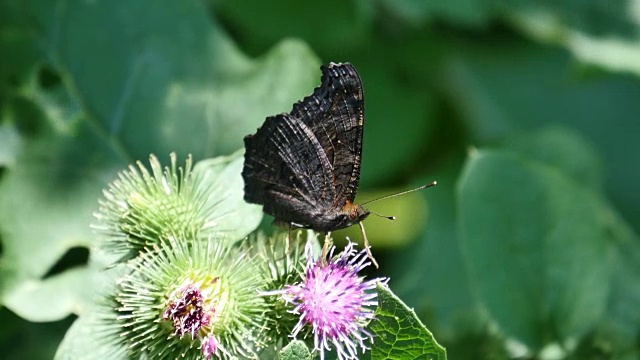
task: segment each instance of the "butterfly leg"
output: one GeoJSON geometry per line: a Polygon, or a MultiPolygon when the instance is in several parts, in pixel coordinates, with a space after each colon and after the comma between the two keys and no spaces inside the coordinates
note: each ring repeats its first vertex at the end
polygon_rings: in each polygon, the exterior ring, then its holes
{"type": "Polygon", "coordinates": [[[291,240],[292,223],[288,223],[288,231],[286,243],[285,249],[285,253],[288,254],[289,252],[289,247],[291,240]]]}
{"type": "Polygon", "coordinates": [[[327,264],[327,260],[326,258],[329,250],[332,244],[331,233],[331,231],[325,232],[325,236],[321,258],[322,263],[325,265],[327,264]]]}
{"type": "Polygon", "coordinates": [[[364,241],[364,247],[367,253],[368,256],[377,269],[379,266],[377,262],[374,258],[370,250],[370,248],[366,234],[363,223],[361,220],[359,223],[363,237],[364,241]]]}

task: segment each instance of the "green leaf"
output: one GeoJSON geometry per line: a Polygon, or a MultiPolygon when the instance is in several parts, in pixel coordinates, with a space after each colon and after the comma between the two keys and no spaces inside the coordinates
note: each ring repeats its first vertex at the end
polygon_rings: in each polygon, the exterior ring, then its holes
{"type": "Polygon", "coordinates": [[[13,127],[0,123],[0,168],[7,166],[14,165],[18,150],[20,142],[19,136],[17,132],[13,127]]]}
{"type": "Polygon", "coordinates": [[[13,0],[9,0],[2,3],[2,8],[0,12],[0,53],[5,54],[10,54],[10,56],[3,56],[0,60],[0,109],[2,107],[5,97],[22,86],[35,66],[41,55],[38,45],[38,35],[33,29],[33,21],[30,17],[24,10],[24,2],[13,0]]]}
{"type": "Polygon", "coordinates": [[[531,22],[548,22],[545,26],[555,30],[561,25],[586,35],[591,34],[595,40],[598,36],[614,34],[621,38],[625,37],[632,40],[638,29],[638,22],[626,2],[619,2],[603,4],[596,2],[570,1],[527,1],[495,2],[487,0],[458,0],[443,2],[435,2],[415,0],[383,0],[379,8],[386,16],[389,12],[400,18],[403,22],[413,25],[418,25],[431,21],[449,22],[453,25],[463,26],[488,27],[491,21],[502,19],[524,18],[531,22]]]}
{"type": "MultiPolygon", "coordinates": [[[[347,2],[339,0],[327,0],[320,2],[307,2],[303,4],[295,0],[283,0],[267,2],[222,0],[213,2],[217,15],[227,23],[231,23],[244,47],[254,51],[262,51],[266,46],[287,37],[293,37],[302,39],[310,44],[321,53],[329,51],[343,53],[349,49],[360,45],[372,29],[372,9],[375,5],[370,2],[347,2]],[[330,21],[327,21],[327,9],[331,9],[330,16],[330,21]]],[[[326,59],[330,61],[348,61],[348,57],[343,59],[326,59]]]]}
{"type": "Polygon", "coordinates": [[[458,190],[459,222],[463,248],[472,281],[480,301],[505,334],[519,340],[535,351],[552,341],[562,342],[570,338],[582,336],[600,320],[606,306],[612,263],[611,214],[608,208],[594,192],[554,168],[506,152],[480,151],[471,155],[462,174],[458,190]]]}
{"type": "Polygon", "coordinates": [[[615,241],[614,264],[610,297],[608,299],[607,308],[601,323],[595,331],[598,339],[597,344],[607,344],[616,355],[623,359],[624,354],[638,353],[638,345],[637,340],[640,333],[640,312],[636,311],[640,308],[640,287],[630,285],[640,283],[640,238],[625,224],[619,218],[615,218],[612,236],[615,241]]]}
{"type": "Polygon", "coordinates": [[[129,273],[130,269],[127,265],[123,264],[108,268],[92,259],[89,265],[92,269],[90,283],[85,283],[85,296],[90,298],[81,314],[67,330],[55,353],[54,360],[73,360],[88,359],[92,360],[105,359],[123,360],[128,358],[128,348],[119,341],[120,329],[116,319],[117,314],[114,308],[121,305],[115,300],[117,289],[117,285],[125,275],[129,273]]]}
{"type": "MultiPolygon", "coordinates": [[[[104,184],[102,180],[110,162],[109,150],[96,134],[81,123],[76,123],[72,136],[47,132],[25,142],[14,166],[8,168],[0,183],[0,226],[3,232],[4,250],[2,261],[3,294],[18,286],[24,286],[25,282],[38,282],[70,247],[89,247],[93,236],[89,225],[93,220],[92,213],[97,207],[97,199],[104,184]]],[[[33,299],[26,298],[13,304],[25,304],[33,299]]],[[[12,311],[20,312],[17,308],[12,311]]]]}
{"type": "Polygon", "coordinates": [[[303,341],[299,340],[293,340],[279,352],[279,359],[284,360],[310,360],[313,358],[311,353],[306,345],[303,341]]]}
{"type": "Polygon", "coordinates": [[[122,359],[128,359],[126,346],[125,348],[113,340],[113,334],[107,334],[102,331],[97,331],[100,319],[94,314],[88,314],[78,318],[68,330],[58,348],[54,358],[56,360],[88,360],[111,359],[117,360],[122,359]]]}
{"type": "Polygon", "coordinates": [[[242,146],[242,138],[260,125],[266,116],[288,110],[294,101],[311,92],[320,73],[318,60],[304,44],[292,40],[282,42],[263,58],[253,61],[239,52],[208,14],[201,3],[139,0],[125,11],[111,2],[95,2],[75,1],[66,4],[52,19],[52,35],[66,40],[62,43],[51,37],[48,49],[56,69],[60,70],[67,84],[97,126],[129,160],[145,158],[151,150],[157,154],[167,154],[174,151],[178,154],[192,153],[196,159],[233,152],[242,146]]]}
{"type": "Polygon", "coordinates": [[[413,310],[409,308],[398,298],[392,293],[386,285],[378,284],[377,288],[379,304],[375,312],[375,318],[368,327],[374,336],[374,341],[371,351],[371,359],[413,359],[446,360],[446,350],[439,345],[431,333],[420,321],[413,310]]]}
{"type": "Polygon", "coordinates": [[[640,50],[636,37],[640,26],[631,9],[626,7],[624,3],[617,2],[603,8],[583,9],[593,11],[592,16],[585,13],[577,14],[571,8],[563,15],[572,14],[564,17],[558,16],[558,12],[543,8],[525,8],[512,12],[508,16],[511,22],[527,34],[540,41],[557,44],[566,48],[577,58],[584,62],[596,65],[612,71],[632,72],[640,75],[640,66],[636,60],[640,50]],[[606,36],[601,36],[604,29],[606,29],[606,36]]]}
{"type": "MultiPolygon", "coordinates": [[[[255,131],[267,115],[290,110],[292,103],[312,91],[320,76],[318,59],[304,44],[293,40],[283,41],[259,59],[253,60],[240,53],[198,2],[182,2],[139,0],[128,5],[125,12],[118,4],[103,1],[91,2],[72,0],[21,4],[42,44],[46,57],[38,62],[52,61],[45,70],[59,80],[47,87],[35,80],[20,90],[23,97],[40,108],[41,125],[36,131],[28,132],[36,116],[17,119],[20,139],[17,151],[3,144],[8,161],[0,179],[0,225],[3,243],[0,292],[3,299],[10,299],[12,310],[34,320],[44,321],[82,311],[82,298],[51,303],[48,309],[41,307],[43,299],[55,297],[56,285],[47,285],[43,276],[70,247],[92,247],[94,235],[89,227],[102,190],[127,164],[155,153],[163,160],[174,150],[180,159],[192,152],[196,159],[228,154],[241,148],[243,136],[255,131]],[[39,298],[23,298],[30,290],[23,284],[37,284],[39,298]]],[[[244,215],[226,218],[224,225],[232,228],[232,236],[247,234],[256,222],[258,210],[241,205],[244,215]]],[[[241,186],[237,173],[225,173],[236,195],[241,186]]],[[[224,206],[241,206],[236,197],[224,206]]]]}
{"type": "Polygon", "coordinates": [[[221,233],[224,239],[234,242],[243,239],[259,225],[263,215],[261,206],[245,203],[244,198],[244,182],[241,175],[244,159],[244,151],[240,150],[231,156],[214,158],[200,161],[194,167],[193,173],[194,177],[200,177],[199,181],[207,187],[209,191],[208,203],[215,204],[215,210],[220,214],[212,215],[216,220],[216,231],[221,233]]]}
{"type": "Polygon", "coordinates": [[[600,191],[603,186],[602,161],[593,145],[572,129],[555,125],[551,125],[534,132],[509,138],[505,141],[508,147],[531,159],[554,167],[563,172],[575,181],[596,191],[600,191]]]}
{"type": "Polygon", "coordinates": [[[384,9],[391,12],[400,17],[406,22],[416,26],[428,21],[433,21],[437,19],[444,19],[457,25],[472,26],[480,26],[484,25],[489,21],[492,14],[492,6],[490,2],[483,0],[457,0],[445,2],[435,2],[415,0],[383,0],[384,9]]]}
{"type": "Polygon", "coordinates": [[[23,281],[4,297],[4,305],[11,309],[23,318],[34,322],[43,321],[52,321],[64,318],[71,313],[83,313],[87,303],[91,301],[91,291],[88,291],[87,284],[91,284],[90,278],[90,269],[84,266],[68,270],[58,275],[41,280],[32,279],[23,281]]]}
{"type": "Polygon", "coordinates": [[[602,74],[598,76],[584,76],[576,69],[579,65],[569,52],[556,47],[547,47],[525,42],[518,38],[506,37],[499,44],[490,46],[471,41],[451,42],[461,56],[449,64],[448,87],[473,139],[476,144],[495,143],[515,134],[535,131],[551,124],[573,129],[597,149],[600,153],[607,192],[624,217],[630,221],[636,230],[640,228],[640,218],[639,214],[640,192],[636,191],[637,181],[640,177],[640,167],[629,165],[629,153],[640,153],[640,142],[636,141],[640,128],[637,116],[640,111],[640,83],[635,75],[627,74],[602,74]]]}

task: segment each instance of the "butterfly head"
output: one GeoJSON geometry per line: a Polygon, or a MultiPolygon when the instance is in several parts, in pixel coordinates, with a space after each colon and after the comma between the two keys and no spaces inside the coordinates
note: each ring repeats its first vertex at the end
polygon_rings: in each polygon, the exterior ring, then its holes
{"type": "Polygon", "coordinates": [[[340,227],[345,228],[351,226],[364,220],[370,213],[369,211],[365,209],[361,206],[348,201],[342,209],[341,214],[341,222],[340,227]]]}

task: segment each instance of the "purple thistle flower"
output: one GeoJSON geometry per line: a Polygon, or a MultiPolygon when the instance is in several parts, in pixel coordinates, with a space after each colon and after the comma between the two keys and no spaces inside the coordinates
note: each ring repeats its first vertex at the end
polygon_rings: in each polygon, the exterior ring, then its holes
{"type": "Polygon", "coordinates": [[[163,314],[163,319],[172,321],[176,336],[182,337],[187,333],[191,334],[191,338],[196,338],[198,331],[204,326],[208,326],[214,309],[207,309],[203,303],[203,297],[200,289],[193,285],[187,285],[173,295],[171,300],[163,314]]]}
{"type": "Polygon", "coordinates": [[[203,338],[202,343],[201,349],[203,354],[207,360],[210,360],[215,353],[217,349],[217,343],[214,337],[210,335],[203,338]]]}
{"type": "Polygon", "coordinates": [[[331,350],[329,343],[335,345],[339,360],[358,358],[357,345],[365,352],[368,348],[364,340],[373,341],[372,335],[364,328],[374,316],[372,308],[378,305],[375,289],[377,283],[387,281],[387,279],[374,279],[363,282],[363,277],[358,277],[358,272],[371,264],[364,249],[359,252],[354,249],[354,243],[349,241],[343,252],[333,259],[334,245],[331,249],[328,262],[324,263],[321,259],[314,260],[312,254],[312,244],[308,242],[305,251],[307,262],[304,279],[301,283],[290,285],[281,290],[266,293],[270,295],[279,294],[288,302],[296,306],[291,312],[301,316],[290,336],[295,337],[307,324],[311,325],[314,336],[314,349],[319,351],[321,359],[324,359],[324,350],[331,350]]]}

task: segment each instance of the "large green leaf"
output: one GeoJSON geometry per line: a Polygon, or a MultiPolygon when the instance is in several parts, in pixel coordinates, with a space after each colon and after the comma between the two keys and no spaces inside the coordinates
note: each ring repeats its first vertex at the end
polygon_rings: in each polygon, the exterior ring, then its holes
{"type": "Polygon", "coordinates": [[[506,139],[505,144],[507,148],[512,149],[524,156],[533,160],[544,163],[555,168],[564,173],[575,181],[591,188],[595,191],[601,191],[603,186],[602,160],[593,145],[587,140],[569,128],[552,125],[533,132],[517,135],[506,139]]]}
{"type": "Polygon", "coordinates": [[[637,115],[640,111],[640,82],[632,75],[584,76],[579,70],[578,65],[568,52],[561,49],[524,43],[519,39],[505,37],[497,45],[485,46],[466,41],[456,45],[458,57],[450,63],[447,85],[475,143],[484,144],[509,137],[524,131],[534,131],[550,124],[560,124],[574,129],[602,154],[604,183],[615,204],[636,229],[640,229],[640,192],[635,191],[640,174],[640,167],[629,165],[629,153],[640,153],[636,136],[640,131],[637,115]]]}
{"type": "Polygon", "coordinates": [[[102,285],[91,282],[91,272],[88,268],[83,266],[74,268],[57,275],[43,279],[32,279],[24,280],[4,297],[4,306],[15,310],[21,317],[31,321],[50,321],[62,319],[69,314],[85,313],[87,304],[92,300],[92,293],[87,284],[102,285]]]}
{"type": "MultiPolygon", "coordinates": [[[[93,235],[88,225],[93,221],[92,213],[97,207],[97,202],[104,179],[104,172],[110,170],[110,153],[108,148],[91,129],[78,122],[73,134],[68,135],[49,132],[24,142],[23,150],[18,156],[14,166],[10,167],[0,183],[0,222],[4,243],[4,251],[2,259],[2,279],[5,293],[16,286],[25,286],[32,281],[38,281],[70,247],[89,246],[93,235]]],[[[28,298],[11,302],[19,306],[36,299],[28,298]]],[[[20,313],[18,308],[11,309],[20,313]]]]}
{"type": "Polygon", "coordinates": [[[261,206],[249,204],[244,201],[244,184],[241,174],[244,161],[244,151],[239,151],[230,156],[215,158],[201,161],[196,164],[193,171],[194,176],[199,177],[199,181],[209,189],[209,204],[215,204],[213,210],[217,213],[211,217],[216,219],[216,231],[220,232],[225,240],[237,241],[245,237],[259,226],[263,214],[261,206]]]}
{"type": "Polygon", "coordinates": [[[85,283],[85,295],[91,299],[86,305],[86,309],[82,313],[67,330],[55,353],[54,360],[70,360],[83,359],[94,360],[105,359],[122,360],[129,359],[127,348],[119,339],[120,324],[116,320],[117,314],[114,308],[120,304],[115,300],[117,289],[117,283],[131,270],[126,264],[120,264],[107,269],[96,261],[92,261],[89,265],[93,267],[90,274],[92,283],[99,285],[90,287],[85,283]]]}
{"type": "Polygon", "coordinates": [[[120,360],[128,359],[126,347],[119,344],[114,340],[114,335],[106,332],[99,327],[103,320],[98,312],[92,312],[79,317],[68,330],[58,348],[53,359],[60,360],[78,360],[82,359],[91,360],[107,359],[120,360]]]}
{"type": "Polygon", "coordinates": [[[435,2],[415,0],[379,0],[382,5],[380,10],[389,11],[411,25],[417,26],[425,22],[444,19],[457,25],[474,26],[485,26],[487,22],[491,19],[493,10],[491,2],[486,0],[457,0],[446,2],[435,2]]]}
{"type": "MultiPolygon", "coordinates": [[[[373,3],[366,1],[352,1],[330,0],[319,2],[309,2],[301,3],[295,0],[280,0],[267,2],[223,0],[213,2],[216,11],[220,17],[234,32],[240,42],[251,51],[262,51],[281,39],[288,37],[300,38],[309,43],[320,52],[332,51],[341,52],[360,45],[372,29],[373,3]]],[[[347,61],[350,59],[324,59],[328,61],[347,61]]]]}
{"type": "Polygon", "coordinates": [[[0,109],[11,99],[13,91],[17,89],[25,83],[36,64],[40,60],[41,54],[38,47],[37,37],[37,33],[33,31],[33,21],[27,12],[24,11],[24,2],[17,0],[8,0],[2,2],[0,14],[0,52],[8,55],[0,57],[0,109]]]}
{"type": "Polygon", "coordinates": [[[640,308],[640,287],[634,285],[640,284],[640,238],[616,217],[614,230],[611,235],[615,241],[614,265],[612,281],[612,290],[608,300],[607,307],[602,322],[595,331],[597,340],[594,342],[615,354],[616,358],[636,358],[640,351],[640,345],[637,340],[640,333],[640,312],[636,311],[640,308]]]}
{"type": "MultiPolygon", "coordinates": [[[[46,308],[39,305],[47,296],[45,289],[58,289],[58,285],[48,286],[43,276],[70,247],[92,245],[94,236],[89,227],[103,187],[128,163],[155,153],[162,159],[175,150],[180,158],[191,152],[197,160],[234,151],[242,147],[242,137],[255,131],[267,115],[289,110],[293,102],[311,91],[319,79],[319,62],[304,44],[289,40],[281,43],[259,60],[251,60],[238,51],[198,2],[181,2],[140,0],[128,3],[126,7],[107,1],[61,1],[35,2],[23,6],[36,22],[52,71],[57,72],[63,81],[44,88],[36,80],[21,90],[22,96],[40,108],[45,122],[38,133],[23,133],[17,152],[0,145],[10,160],[0,183],[0,229],[4,243],[1,268],[3,298],[9,299],[13,310],[32,320],[48,320],[82,310],[82,299],[60,301],[46,308]],[[44,292],[29,292],[28,284],[36,284],[44,292]],[[15,294],[40,294],[30,298],[15,294]]],[[[232,226],[249,227],[255,220],[256,212],[252,210],[232,226]]],[[[17,129],[25,129],[31,118],[16,118],[17,129]]],[[[231,178],[234,188],[242,186],[236,174],[231,178]]],[[[248,232],[247,228],[239,228],[236,235],[248,232]]],[[[68,286],[76,287],[70,276],[68,286]]]]}
{"type": "Polygon", "coordinates": [[[559,15],[550,9],[532,7],[509,13],[508,17],[514,25],[532,37],[540,41],[557,44],[566,48],[577,58],[587,63],[603,67],[611,71],[632,72],[639,76],[640,68],[637,59],[640,53],[640,45],[637,37],[640,32],[640,22],[634,14],[634,7],[630,4],[625,6],[625,1],[615,2],[614,8],[606,7],[597,9],[597,4],[593,10],[598,15],[589,18],[577,16],[562,19],[559,15]],[[608,25],[600,24],[592,27],[599,27],[596,31],[580,26],[589,21],[594,22],[608,22],[608,25]],[[565,21],[573,18],[583,22],[582,24],[570,21],[565,21]],[[603,31],[607,32],[606,36],[602,36],[603,31]]]}
{"type": "Polygon", "coordinates": [[[130,160],[146,158],[150,148],[160,155],[174,151],[179,154],[192,153],[196,159],[234,151],[241,147],[243,136],[254,131],[267,115],[289,110],[292,102],[311,91],[319,76],[318,60],[303,44],[293,41],[282,42],[264,58],[254,61],[241,54],[207,14],[206,9],[199,2],[184,2],[135,0],[123,8],[109,1],[58,1],[55,13],[41,20],[48,31],[48,51],[56,67],[95,125],[112,144],[130,160]]]}
{"type": "Polygon", "coordinates": [[[562,341],[585,334],[600,320],[606,306],[612,262],[611,219],[610,210],[595,193],[556,169],[507,152],[479,151],[470,156],[460,181],[458,197],[460,229],[471,278],[480,301],[505,334],[514,337],[536,351],[550,341],[562,341]]]}
{"type": "Polygon", "coordinates": [[[379,284],[377,288],[379,304],[375,312],[375,318],[368,327],[374,336],[374,343],[371,349],[371,359],[413,359],[436,360],[446,360],[446,350],[439,345],[431,333],[416,316],[415,312],[409,308],[397,297],[392,293],[386,285],[379,284]]]}
{"type": "Polygon", "coordinates": [[[491,21],[518,16],[523,18],[527,17],[533,21],[549,21],[548,27],[555,30],[560,24],[593,36],[600,36],[613,33],[621,37],[633,38],[637,34],[638,26],[638,20],[632,14],[630,1],[620,1],[613,3],[605,3],[577,0],[561,1],[546,0],[538,1],[525,0],[505,2],[490,0],[459,0],[444,2],[434,2],[415,0],[380,0],[380,10],[386,14],[390,12],[404,20],[400,23],[408,23],[414,25],[419,25],[425,22],[444,21],[456,25],[482,27],[487,27],[491,21]]]}
{"type": "Polygon", "coordinates": [[[17,132],[13,127],[6,125],[0,124],[0,144],[4,144],[0,148],[0,168],[10,165],[15,164],[15,159],[17,155],[20,140],[19,136],[17,132]]]}

